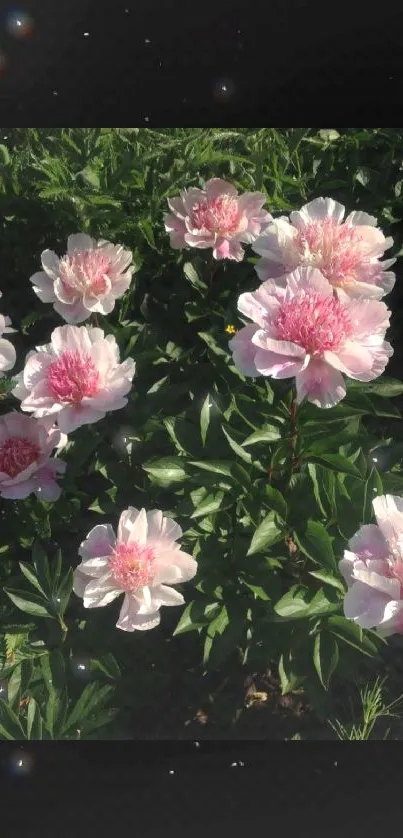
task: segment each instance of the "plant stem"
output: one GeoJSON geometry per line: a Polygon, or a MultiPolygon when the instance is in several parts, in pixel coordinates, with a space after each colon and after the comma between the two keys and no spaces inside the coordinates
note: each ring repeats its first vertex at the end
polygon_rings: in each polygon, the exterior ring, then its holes
{"type": "Polygon", "coordinates": [[[93,325],[98,328],[100,327],[98,316],[98,315],[95,311],[94,313],[93,311],[92,316],[93,325]]]}
{"type": "Polygon", "coordinates": [[[294,395],[290,410],[291,439],[291,446],[292,458],[291,465],[292,471],[299,459],[295,456],[295,451],[298,435],[298,430],[296,420],[297,406],[296,395],[294,395]]]}

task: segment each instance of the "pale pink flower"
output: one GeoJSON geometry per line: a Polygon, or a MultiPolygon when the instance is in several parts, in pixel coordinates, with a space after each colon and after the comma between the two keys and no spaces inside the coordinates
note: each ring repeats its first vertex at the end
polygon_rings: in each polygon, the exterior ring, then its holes
{"type": "Polygon", "coordinates": [[[226,259],[242,261],[245,252],[240,243],[251,243],[259,236],[263,228],[272,220],[272,216],[262,208],[266,198],[263,193],[246,192],[240,195],[232,184],[218,178],[213,178],[206,182],[204,190],[193,187],[182,191],[181,196],[168,199],[168,203],[171,213],[164,214],[165,229],[169,232],[171,248],[178,249],[193,247],[202,249],[213,248],[213,257],[217,260],[226,259]]]}
{"type": "Polygon", "coordinates": [[[121,594],[125,594],[116,628],[128,631],[151,629],[160,623],[159,609],[162,605],[171,606],[184,604],[184,597],[170,586],[190,580],[197,573],[197,563],[190,555],[182,551],[176,542],[183,534],[178,524],[158,510],[147,511],[130,507],[120,515],[117,536],[110,524],[97,525],[89,532],[78,551],[83,560],[74,573],[74,591],[83,601],[84,607],[91,608],[107,605],[121,594]]]}
{"type": "Polygon", "coordinates": [[[391,259],[381,262],[380,258],[393,244],[393,238],[386,238],[378,228],[376,218],[360,211],[351,212],[343,223],[345,209],[343,205],[329,198],[317,198],[302,207],[300,211],[290,213],[290,218],[281,217],[273,221],[253,245],[253,250],[262,257],[255,266],[259,279],[263,281],[288,273],[301,266],[317,267],[335,289],[342,289],[351,297],[359,296],[380,299],[391,291],[395,282],[395,274],[387,270],[397,259],[391,259]]]}
{"type": "Polygon", "coordinates": [[[132,253],[119,245],[114,245],[104,240],[97,241],[86,234],[79,233],[68,236],[67,253],[60,259],[52,250],[45,250],[41,255],[43,271],[35,273],[30,279],[40,300],[45,303],[52,303],[55,310],[68,324],[77,324],[87,319],[93,311],[106,315],[114,309],[116,299],[120,298],[129,288],[132,277],[132,253]]]}
{"type": "Polygon", "coordinates": [[[124,407],[128,401],[127,397],[135,371],[135,361],[130,357],[120,364],[119,351],[115,337],[111,335],[104,336],[103,330],[93,327],[63,326],[53,329],[50,344],[39,346],[27,356],[24,369],[16,378],[18,383],[12,392],[21,402],[21,409],[41,418],[51,416],[62,433],[67,434],[84,424],[91,424],[105,417],[107,412],[124,407]]]}
{"type": "MultiPolygon", "coordinates": [[[[1,336],[4,334],[13,333],[17,330],[11,327],[11,321],[9,317],[0,314],[0,378],[7,371],[13,368],[16,362],[16,352],[14,346],[6,339],[1,336]]],[[[0,298],[3,296],[1,291],[0,293],[0,298]]]]}
{"type": "Polygon", "coordinates": [[[290,274],[272,281],[266,281],[254,292],[241,294],[238,301],[238,310],[254,321],[254,325],[247,325],[228,342],[236,367],[247,376],[270,376],[277,379],[295,377],[298,404],[305,398],[320,407],[328,408],[338,403],[347,394],[342,374],[360,381],[370,381],[382,374],[393,349],[384,339],[389,322],[390,313],[384,303],[376,300],[350,299],[344,295],[341,300],[336,297],[330,284],[316,268],[299,268],[290,274]]]}
{"type": "Polygon", "coordinates": [[[348,543],[349,549],[344,552],[344,557],[339,563],[339,568],[348,586],[344,602],[344,615],[363,628],[376,629],[383,637],[396,633],[403,633],[403,498],[385,494],[372,500],[377,523],[362,526],[348,543]]]}
{"type": "Polygon", "coordinates": [[[65,473],[66,463],[57,458],[51,458],[51,454],[60,441],[60,432],[55,428],[48,430],[41,421],[29,416],[14,411],[0,417],[0,496],[9,499],[19,499],[26,498],[29,494],[34,493],[42,500],[52,501],[58,498],[61,491],[56,481],[58,474],[65,473]]]}

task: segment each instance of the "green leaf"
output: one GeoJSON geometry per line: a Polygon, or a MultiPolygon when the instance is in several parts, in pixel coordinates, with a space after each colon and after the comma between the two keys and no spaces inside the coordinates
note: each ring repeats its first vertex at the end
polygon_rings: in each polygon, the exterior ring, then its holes
{"type": "Polygon", "coordinates": [[[294,619],[307,616],[309,609],[309,604],[306,600],[308,592],[306,588],[298,585],[294,585],[290,589],[274,606],[274,611],[281,617],[289,619],[294,619]]]}
{"type": "Polygon", "coordinates": [[[203,664],[206,664],[209,658],[212,646],[213,640],[216,634],[222,634],[228,624],[229,620],[226,606],[221,606],[220,612],[209,624],[204,646],[203,664]]]}
{"type": "Polygon", "coordinates": [[[8,149],[4,144],[0,144],[0,150],[1,164],[6,166],[10,164],[11,159],[10,154],[8,149]]]}
{"type": "Polygon", "coordinates": [[[369,400],[373,407],[373,412],[376,416],[396,418],[397,420],[402,418],[400,410],[396,406],[383,396],[378,395],[374,393],[369,395],[369,400]]]}
{"type": "Polygon", "coordinates": [[[116,680],[121,677],[121,671],[117,662],[115,658],[111,653],[108,653],[102,656],[102,658],[92,659],[91,663],[93,667],[100,670],[110,678],[116,680]]]}
{"type": "Polygon", "coordinates": [[[32,570],[30,566],[23,562],[19,562],[19,566],[23,574],[33,587],[35,587],[45,599],[47,595],[41,586],[34,571],[32,570]]]}
{"type": "Polygon", "coordinates": [[[282,438],[281,429],[273,425],[266,424],[260,429],[251,434],[242,444],[243,447],[249,446],[257,443],[264,442],[273,442],[278,440],[282,438]]]}
{"type": "Polygon", "coordinates": [[[114,691],[114,687],[105,685],[101,686],[97,681],[86,685],[86,686],[70,713],[64,726],[64,733],[70,732],[72,728],[80,727],[83,721],[97,710],[103,708],[114,691]]]}
{"type": "Polygon", "coordinates": [[[154,461],[147,465],[142,466],[145,471],[167,486],[173,483],[183,482],[185,480],[189,478],[184,467],[185,461],[181,457],[168,456],[154,461]]]}
{"type": "Polygon", "coordinates": [[[373,515],[372,501],[377,497],[383,494],[383,485],[382,480],[376,468],[373,467],[365,484],[362,520],[364,524],[371,522],[373,515]]]}
{"type": "Polygon", "coordinates": [[[207,471],[231,477],[232,475],[233,462],[229,460],[208,460],[204,461],[189,461],[189,464],[207,471]]]}
{"type": "MultiPolygon", "coordinates": [[[[224,662],[241,644],[245,634],[246,625],[242,615],[241,613],[230,616],[223,630],[215,631],[214,636],[209,635],[209,630],[212,624],[208,627],[206,641],[211,642],[208,659],[209,667],[215,669],[220,667],[224,662]]],[[[205,651],[207,647],[205,643],[205,651]]]]}
{"type": "Polygon", "coordinates": [[[206,343],[211,352],[213,352],[215,355],[227,358],[228,356],[228,350],[223,349],[219,344],[212,334],[208,332],[198,332],[199,337],[206,343]]]}
{"type": "Polygon", "coordinates": [[[49,694],[45,712],[46,724],[47,729],[53,739],[61,738],[64,728],[68,705],[68,697],[66,688],[64,688],[62,692],[56,692],[52,690],[49,694]]]}
{"type": "Polygon", "coordinates": [[[47,618],[54,617],[52,610],[48,606],[43,604],[43,598],[38,596],[33,593],[9,588],[4,588],[4,591],[14,604],[22,611],[37,617],[43,617],[47,618]]]}
{"type": "Polygon", "coordinates": [[[0,736],[4,739],[14,741],[24,739],[26,738],[22,727],[17,716],[4,700],[0,698],[0,736]]]}
{"type": "Polygon", "coordinates": [[[321,514],[325,517],[327,517],[327,511],[324,505],[325,497],[323,497],[324,493],[324,489],[323,484],[319,477],[320,472],[318,471],[321,467],[316,465],[312,463],[308,463],[308,472],[310,477],[312,481],[313,486],[314,496],[321,514]]]}
{"type": "Polygon", "coordinates": [[[282,533],[277,526],[274,519],[275,517],[273,512],[269,512],[257,528],[252,538],[247,554],[248,557],[262,551],[269,546],[279,541],[282,537],[282,533]]]}
{"type": "Polygon", "coordinates": [[[340,454],[324,454],[310,457],[310,461],[325,466],[338,473],[344,473],[362,479],[361,474],[357,467],[346,457],[340,454]]]}
{"type": "Polygon", "coordinates": [[[249,589],[253,592],[255,599],[260,599],[266,601],[270,601],[271,598],[264,589],[260,586],[249,583],[242,579],[243,584],[249,589]]]}
{"type": "Polygon", "coordinates": [[[58,549],[55,555],[52,566],[52,578],[53,588],[52,593],[56,593],[62,569],[62,554],[60,549],[58,549]]]}
{"type": "Polygon", "coordinates": [[[196,630],[201,626],[208,624],[217,614],[222,607],[220,603],[216,602],[212,602],[206,603],[202,601],[194,600],[186,606],[173,633],[174,636],[196,630]]]}
{"type": "Polygon", "coordinates": [[[60,693],[64,687],[66,678],[65,673],[65,663],[62,653],[58,650],[53,650],[40,658],[40,665],[42,672],[44,682],[49,693],[60,693]]]}
{"type": "Polygon", "coordinates": [[[190,515],[190,518],[196,518],[208,515],[219,510],[223,502],[225,495],[223,491],[218,491],[215,495],[211,494],[206,497],[199,505],[197,509],[190,515]]]}
{"type": "Polygon", "coordinates": [[[27,721],[27,740],[42,740],[42,719],[38,705],[33,697],[31,697],[28,704],[27,721]]]}
{"type": "Polygon", "coordinates": [[[336,577],[325,571],[309,571],[309,574],[315,578],[318,579],[342,592],[344,594],[346,589],[340,579],[336,577]]]}
{"type": "Polygon", "coordinates": [[[209,425],[210,420],[210,416],[211,400],[210,394],[207,394],[202,406],[200,416],[200,425],[201,435],[203,446],[205,446],[207,433],[209,425]]]}
{"type": "Polygon", "coordinates": [[[403,381],[383,376],[374,381],[368,382],[348,381],[348,391],[353,390],[363,391],[368,395],[373,393],[383,397],[395,397],[403,394],[403,381]]]}
{"type": "Polygon", "coordinates": [[[205,281],[200,277],[193,264],[189,262],[184,264],[183,269],[185,275],[195,289],[196,288],[199,292],[205,293],[207,289],[207,285],[205,281]]]}
{"type": "Polygon", "coordinates": [[[307,589],[299,585],[295,585],[275,604],[274,609],[275,613],[286,619],[295,619],[325,616],[339,610],[340,604],[338,599],[332,599],[321,589],[317,591],[313,597],[307,589]]]}
{"type": "Polygon", "coordinates": [[[252,460],[252,456],[248,452],[244,451],[243,447],[236,442],[229,434],[226,430],[222,424],[222,430],[231,448],[241,459],[249,464],[253,464],[257,469],[264,473],[266,473],[262,465],[258,462],[252,460]]]}
{"type": "Polygon", "coordinates": [[[46,553],[40,544],[36,541],[33,546],[32,553],[32,558],[36,572],[37,578],[40,585],[45,594],[45,596],[50,597],[52,592],[52,586],[50,570],[48,559],[46,553]]]}
{"type": "Polygon", "coordinates": [[[339,658],[339,651],[337,642],[331,634],[321,630],[315,637],[313,657],[315,667],[319,678],[324,688],[327,690],[329,685],[330,679],[337,666],[339,658]]]}
{"type": "Polygon", "coordinates": [[[377,655],[377,649],[374,643],[368,637],[363,634],[363,630],[356,624],[342,616],[330,616],[327,621],[328,630],[337,637],[363,654],[369,657],[373,657],[377,655]]]}
{"type": "Polygon", "coordinates": [[[157,250],[156,245],[153,228],[151,223],[148,219],[143,217],[143,218],[138,220],[137,224],[145,239],[147,243],[152,249],[157,250]]]}
{"type": "Polygon", "coordinates": [[[268,502],[270,508],[284,521],[286,520],[288,511],[287,504],[283,496],[279,490],[274,488],[270,484],[266,484],[264,488],[264,495],[268,502]]]}
{"type": "Polygon", "coordinates": [[[18,705],[21,695],[21,678],[22,674],[21,669],[22,665],[20,664],[14,667],[14,669],[11,676],[8,681],[7,690],[7,697],[9,705],[13,708],[14,706],[18,705]]]}
{"type": "Polygon", "coordinates": [[[59,615],[62,617],[69,601],[73,586],[74,575],[72,567],[71,569],[70,567],[66,574],[63,578],[58,588],[55,593],[56,604],[56,608],[59,615]]]}
{"type": "Polygon", "coordinates": [[[304,679],[299,675],[292,671],[292,661],[291,654],[289,651],[281,655],[278,668],[282,695],[286,695],[299,687],[301,683],[304,679]]]}
{"type": "Polygon", "coordinates": [[[101,189],[100,188],[100,179],[98,173],[94,169],[87,165],[82,171],[78,173],[82,178],[86,184],[97,190],[101,189]]]}
{"type": "Polygon", "coordinates": [[[294,537],[297,544],[303,553],[310,559],[324,568],[332,570],[337,570],[337,563],[335,558],[332,544],[332,540],[323,524],[317,521],[309,520],[304,534],[294,532],[294,537]]]}

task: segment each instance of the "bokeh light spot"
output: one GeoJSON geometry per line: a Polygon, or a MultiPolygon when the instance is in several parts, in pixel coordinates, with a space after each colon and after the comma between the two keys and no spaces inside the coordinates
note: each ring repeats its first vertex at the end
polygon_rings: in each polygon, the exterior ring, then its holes
{"type": "Polygon", "coordinates": [[[26,12],[20,9],[11,9],[6,16],[5,27],[9,35],[18,39],[25,40],[32,36],[35,28],[34,18],[26,12]]]}

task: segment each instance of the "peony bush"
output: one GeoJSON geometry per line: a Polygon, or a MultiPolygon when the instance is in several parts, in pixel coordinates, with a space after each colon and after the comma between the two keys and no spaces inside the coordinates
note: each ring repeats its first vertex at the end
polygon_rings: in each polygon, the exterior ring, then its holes
{"type": "MultiPolygon", "coordinates": [[[[215,678],[274,672],[282,695],[301,689],[318,714],[328,713],[334,691],[343,696],[354,681],[386,666],[395,641],[403,636],[403,440],[400,408],[403,382],[390,374],[396,348],[390,293],[400,286],[390,267],[396,262],[397,239],[387,233],[396,219],[376,204],[378,192],[356,195],[347,174],[336,189],[319,170],[327,154],[328,168],[351,153],[349,128],[338,152],[320,131],[241,130],[229,132],[238,151],[216,151],[213,131],[177,129],[170,138],[147,129],[59,129],[57,152],[44,134],[31,128],[29,161],[21,172],[25,135],[15,129],[4,190],[10,201],[19,176],[30,184],[28,203],[39,201],[44,216],[16,256],[10,245],[20,223],[18,215],[4,217],[4,238],[11,254],[2,288],[1,334],[14,333],[0,340],[0,507],[3,525],[0,547],[0,738],[53,739],[143,735],[147,707],[176,703],[184,679],[194,699],[190,736],[215,678]],[[298,146],[320,145],[322,158],[308,178],[309,155],[298,146]]],[[[163,711],[153,716],[151,736],[165,735],[163,711]]],[[[190,702],[186,693],[178,724],[184,728],[190,702]]],[[[229,701],[228,716],[243,716],[229,701]]]]}

